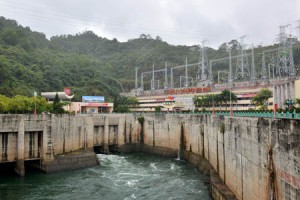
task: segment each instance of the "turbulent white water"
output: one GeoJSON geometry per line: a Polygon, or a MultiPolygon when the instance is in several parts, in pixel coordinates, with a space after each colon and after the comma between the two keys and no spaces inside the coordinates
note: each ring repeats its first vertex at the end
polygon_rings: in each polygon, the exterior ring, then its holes
{"type": "Polygon", "coordinates": [[[211,199],[208,190],[208,186],[204,184],[202,175],[198,173],[196,169],[187,164],[186,162],[175,159],[169,159],[141,154],[131,154],[126,156],[110,155],[97,155],[101,165],[92,168],[52,174],[37,174],[35,173],[29,174],[23,179],[16,177],[6,177],[0,180],[0,199],[90,199],[118,199],[122,200],[145,199],[167,199],[171,200],[176,199],[204,199],[211,199]]]}

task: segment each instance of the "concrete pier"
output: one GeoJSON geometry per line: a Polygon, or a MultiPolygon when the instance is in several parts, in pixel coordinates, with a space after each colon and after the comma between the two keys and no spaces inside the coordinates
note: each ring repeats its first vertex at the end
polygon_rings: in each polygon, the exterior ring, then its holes
{"type": "Polygon", "coordinates": [[[25,140],[24,142],[25,135],[24,120],[25,119],[21,118],[19,123],[19,127],[17,141],[17,160],[15,170],[20,176],[25,176],[24,158],[24,150],[25,140]]]}
{"type": "Polygon", "coordinates": [[[109,118],[107,117],[105,117],[104,122],[104,138],[103,147],[103,151],[105,154],[109,154],[109,147],[108,149],[109,140],[108,142],[109,136],[109,118]]]}

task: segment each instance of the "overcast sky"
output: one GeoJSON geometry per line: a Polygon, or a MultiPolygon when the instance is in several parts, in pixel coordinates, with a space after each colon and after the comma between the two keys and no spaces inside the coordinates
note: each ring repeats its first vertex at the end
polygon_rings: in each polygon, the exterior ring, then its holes
{"type": "Polygon", "coordinates": [[[234,39],[238,39],[246,34],[245,43],[250,44],[269,44],[275,42],[276,36],[279,32],[279,26],[290,24],[287,28],[287,32],[299,36],[299,29],[295,28],[300,25],[295,21],[300,20],[300,0],[0,0],[0,15],[12,19],[16,20],[23,26],[29,26],[32,30],[45,33],[48,38],[56,35],[67,34],[75,34],[87,30],[91,30],[101,37],[105,37],[110,39],[115,38],[122,41],[139,37],[140,33],[149,34],[153,37],[159,36],[165,41],[171,44],[178,45],[199,45],[204,40],[208,40],[207,45],[216,48],[224,42],[228,42],[234,39]]]}

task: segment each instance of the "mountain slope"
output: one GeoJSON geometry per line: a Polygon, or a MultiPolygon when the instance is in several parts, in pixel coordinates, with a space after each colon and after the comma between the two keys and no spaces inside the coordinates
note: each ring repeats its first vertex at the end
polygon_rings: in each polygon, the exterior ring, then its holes
{"type": "MultiPolygon", "coordinates": [[[[113,97],[119,94],[123,90],[128,91],[134,87],[135,67],[139,67],[139,72],[151,71],[153,63],[156,69],[164,68],[166,60],[169,68],[175,66],[184,64],[187,57],[189,63],[195,63],[199,61],[199,46],[178,46],[170,45],[158,37],[152,38],[148,35],[143,34],[138,38],[130,40],[126,42],[120,42],[115,39],[111,40],[97,36],[92,31],[88,31],[73,35],[66,35],[56,36],[48,40],[43,33],[34,32],[28,27],[23,27],[13,20],[9,20],[0,16],[0,93],[10,97],[18,94],[31,96],[34,91],[42,92],[45,91],[61,91],[65,87],[70,87],[75,94],[76,100],[80,99],[81,95],[101,95],[109,97],[113,97]]],[[[226,50],[227,44],[223,43],[218,50],[207,48],[208,59],[214,59],[228,56],[226,50]]],[[[261,63],[261,55],[258,53],[274,46],[255,49],[255,55],[256,67],[260,69],[261,63]]],[[[299,42],[294,49],[295,64],[299,67],[300,59],[299,42]]],[[[230,44],[233,54],[237,53],[237,41],[233,40],[230,44]]],[[[217,76],[217,70],[224,69],[225,64],[217,66],[214,70],[214,76],[217,76]]]]}

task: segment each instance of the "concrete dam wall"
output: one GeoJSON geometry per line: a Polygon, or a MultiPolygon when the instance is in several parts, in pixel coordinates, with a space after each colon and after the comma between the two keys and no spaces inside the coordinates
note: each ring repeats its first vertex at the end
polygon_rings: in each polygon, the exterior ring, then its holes
{"type": "Polygon", "coordinates": [[[13,163],[17,172],[21,175],[25,174],[26,163],[34,162],[39,163],[40,169],[49,172],[97,165],[96,155],[87,150],[93,150],[108,153],[112,151],[130,152],[139,151],[175,157],[180,156],[196,166],[203,171],[209,173],[211,178],[211,190],[214,199],[288,199],[295,200],[300,199],[300,120],[280,119],[223,117],[219,116],[176,114],[113,114],[101,115],[0,115],[0,167],[9,163],[13,163]]]}

